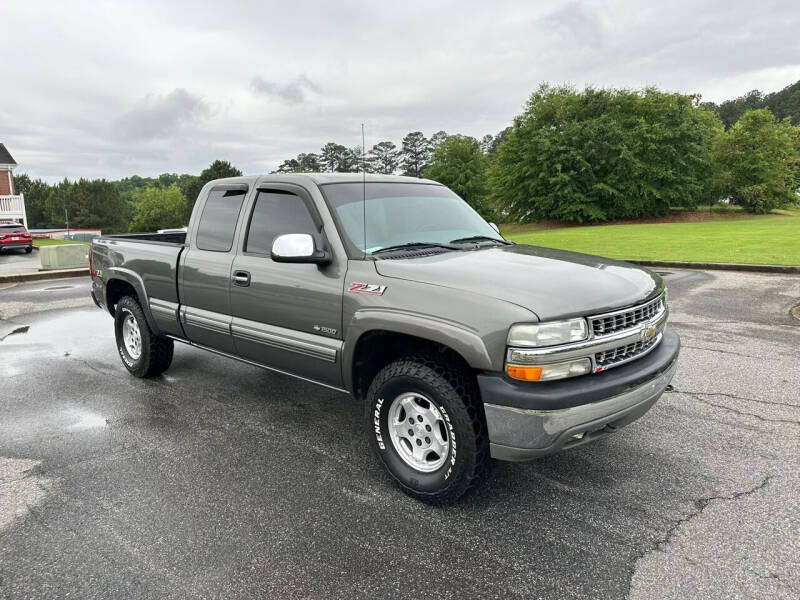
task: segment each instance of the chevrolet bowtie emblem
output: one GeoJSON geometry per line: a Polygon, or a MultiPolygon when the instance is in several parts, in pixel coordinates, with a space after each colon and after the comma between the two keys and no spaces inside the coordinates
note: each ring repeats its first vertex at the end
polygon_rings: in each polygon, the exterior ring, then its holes
{"type": "Polygon", "coordinates": [[[655,337],[657,330],[654,325],[648,325],[640,331],[640,339],[643,343],[649,341],[655,337]]]}

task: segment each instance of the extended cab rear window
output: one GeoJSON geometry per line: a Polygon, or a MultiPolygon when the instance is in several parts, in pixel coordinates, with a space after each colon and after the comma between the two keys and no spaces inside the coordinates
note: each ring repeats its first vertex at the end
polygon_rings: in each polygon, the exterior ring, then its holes
{"type": "Polygon", "coordinates": [[[231,249],[239,214],[245,195],[245,190],[211,190],[205,203],[196,235],[196,245],[197,249],[222,252],[227,252],[231,249]]]}

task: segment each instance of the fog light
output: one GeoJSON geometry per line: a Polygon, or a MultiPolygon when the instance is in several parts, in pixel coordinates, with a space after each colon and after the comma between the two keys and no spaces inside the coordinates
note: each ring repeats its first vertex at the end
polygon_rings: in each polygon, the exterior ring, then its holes
{"type": "Polygon", "coordinates": [[[506,365],[506,371],[507,375],[515,379],[526,381],[548,381],[588,374],[591,370],[591,364],[588,358],[569,361],[532,366],[506,365]]]}

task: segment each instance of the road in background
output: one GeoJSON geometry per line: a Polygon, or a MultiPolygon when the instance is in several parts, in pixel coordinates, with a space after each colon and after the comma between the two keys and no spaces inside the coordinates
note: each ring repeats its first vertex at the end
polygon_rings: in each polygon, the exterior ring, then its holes
{"type": "Polygon", "coordinates": [[[800,474],[800,371],[797,367],[800,323],[790,316],[791,307],[800,302],[800,277],[735,273],[676,271],[668,276],[673,323],[685,344],[673,388],[642,420],[603,440],[527,464],[498,463],[488,485],[453,508],[435,509],[411,500],[393,487],[369,452],[362,407],[346,396],[178,344],[168,374],[152,381],[129,377],[116,354],[111,318],[90,303],[86,280],[60,280],[0,289],[0,311],[22,329],[0,341],[0,597],[197,597],[578,598],[797,597],[800,592],[800,474]]]}

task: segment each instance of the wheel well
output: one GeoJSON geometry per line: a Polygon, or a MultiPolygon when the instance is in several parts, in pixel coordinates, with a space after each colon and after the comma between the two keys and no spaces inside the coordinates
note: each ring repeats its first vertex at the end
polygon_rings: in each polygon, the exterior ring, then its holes
{"type": "Polygon", "coordinates": [[[131,296],[139,302],[138,296],[134,287],[128,282],[118,279],[112,279],[107,282],[106,287],[106,305],[109,311],[113,316],[116,304],[118,303],[120,299],[126,296],[131,296]]]}
{"type": "Polygon", "coordinates": [[[422,338],[400,333],[379,330],[366,332],[358,340],[354,354],[352,369],[353,393],[357,399],[363,400],[371,382],[377,373],[388,364],[404,357],[424,354],[430,356],[439,356],[443,359],[460,365],[467,372],[472,373],[472,369],[461,355],[457,352],[445,345],[422,338]]]}

